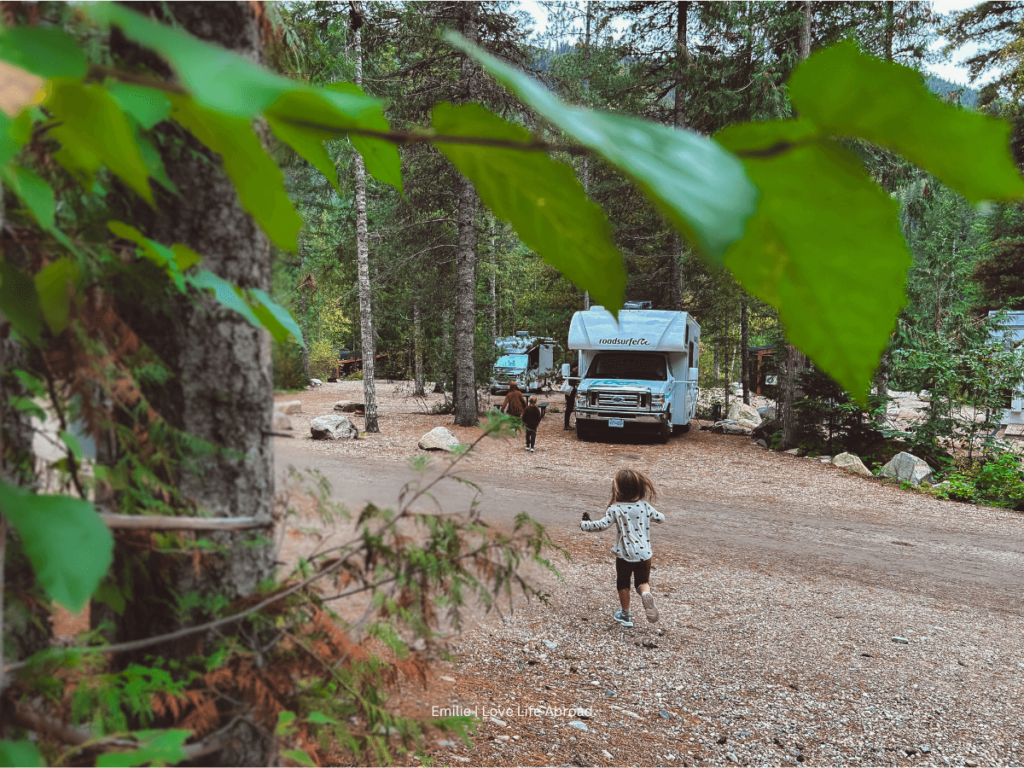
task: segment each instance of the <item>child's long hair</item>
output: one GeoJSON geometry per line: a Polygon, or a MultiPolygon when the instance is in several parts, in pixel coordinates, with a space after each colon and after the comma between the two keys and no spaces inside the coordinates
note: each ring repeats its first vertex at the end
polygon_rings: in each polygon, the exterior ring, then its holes
{"type": "Polygon", "coordinates": [[[611,499],[608,506],[622,502],[628,503],[648,499],[653,502],[657,497],[657,490],[652,480],[642,471],[630,469],[622,469],[617,472],[613,480],[611,499]]]}

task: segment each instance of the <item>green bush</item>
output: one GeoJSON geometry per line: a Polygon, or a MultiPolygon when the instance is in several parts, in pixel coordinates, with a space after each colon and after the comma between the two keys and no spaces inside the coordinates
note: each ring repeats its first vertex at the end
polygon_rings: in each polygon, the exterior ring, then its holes
{"type": "Polygon", "coordinates": [[[309,355],[309,368],[311,376],[325,381],[334,376],[337,362],[337,356],[329,341],[316,340],[310,342],[309,355]]]}
{"type": "Polygon", "coordinates": [[[310,383],[303,368],[302,355],[302,348],[293,338],[283,342],[274,342],[272,349],[272,365],[274,386],[275,390],[290,390],[303,389],[310,383]]]}
{"type": "Polygon", "coordinates": [[[948,475],[943,483],[933,489],[931,493],[940,498],[1024,510],[1024,470],[1022,470],[1021,459],[1011,453],[1000,453],[985,461],[971,464],[948,475]]]}

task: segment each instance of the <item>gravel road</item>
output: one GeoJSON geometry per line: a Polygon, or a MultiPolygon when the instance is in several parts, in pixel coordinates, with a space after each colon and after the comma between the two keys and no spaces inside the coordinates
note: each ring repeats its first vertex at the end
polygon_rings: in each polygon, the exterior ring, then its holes
{"type": "MultiPolygon", "coordinates": [[[[852,476],[813,460],[763,452],[744,439],[693,433],[666,446],[581,444],[546,419],[538,443],[549,451],[525,458],[519,443],[494,443],[461,474],[484,487],[484,517],[502,525],[523,509],[538,518],[573,557],[558,567],[563,579],[540,577],[549,602],[522,605],[505,617],[488,617],[455,639],[457,664],[437,663],[428,690],[403,692],[402,710],[427,715],[432,707],[461,707],[485,716],[484,726],[468,746],[432,737],[427,754],[436,761],[464,765],[845,764],[1020,765],[1024,760],[1024,515],[939,501],[852,476]],[[663,491],[656,505],[669,519],[654,530],[655,566],[651,580],[663,614],[660,623],[623,629],[610,618],[615,605],[610,534],[582,534],[577,526],[582,511],[603,511],[612,472],[626,463],[652,472],[663,491]],[[587,718],[567,714],[573,707],[589,709],[587,718]]],[[[364,501],[393,506],[400,486],[414,476],[404,459],[416,453],[415,438],[447,419],[404,410],[399,399],[383,402],[385,435],[340,445],[285,438],[277,441],[278,472],[290,465],[317,468],[333,483],[336,496],[355,509],[364,501]]],[[[466,504],[465,489],[451,489],[439,496],[446,510],[466,504]]]]}

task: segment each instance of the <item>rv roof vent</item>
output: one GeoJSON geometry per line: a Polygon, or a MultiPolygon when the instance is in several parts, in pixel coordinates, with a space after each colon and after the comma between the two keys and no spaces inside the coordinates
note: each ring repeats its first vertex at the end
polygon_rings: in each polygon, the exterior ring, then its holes
{"type": "Polygon", "coordinates": [[[525,331],[517,331],[516,334],[517,337],[527,337],[529,336],[529,332],[525,331]]]}
{"type": "Polygon", "coordinates": [[[589,309],[589,311],[604,311],[604,307],[600,305],[592,305],[589,309]]]}

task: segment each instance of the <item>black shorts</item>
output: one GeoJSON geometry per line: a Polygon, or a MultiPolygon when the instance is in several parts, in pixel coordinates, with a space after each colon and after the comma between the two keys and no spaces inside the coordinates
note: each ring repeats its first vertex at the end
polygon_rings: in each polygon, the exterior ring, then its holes
{"type": "Polygon", "coordinates": [[[639,585],[649,583],[650,579],[651,565],[651,559],[635,562],[631,562],[620,558],[616,558],[616,588],[618,591],[630,589],[630,580],[632,575],[634,584],[638,589],[639,585]]]}

